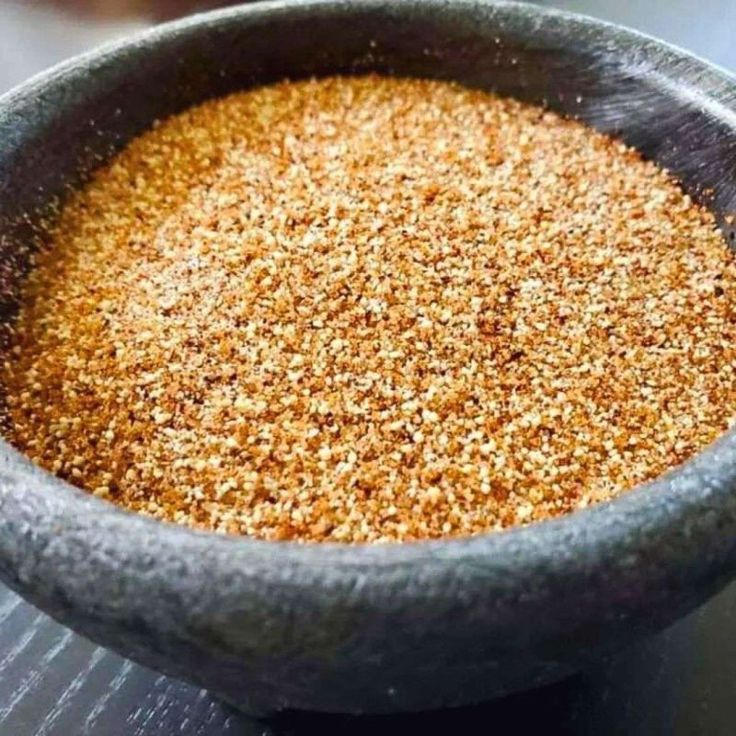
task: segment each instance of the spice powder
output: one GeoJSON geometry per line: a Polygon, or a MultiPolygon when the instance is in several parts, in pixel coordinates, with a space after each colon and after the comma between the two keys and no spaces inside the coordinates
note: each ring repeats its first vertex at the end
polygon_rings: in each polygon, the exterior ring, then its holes
{"type": "Polygon", "coordinates": [[[282,83],[215,100],[171,118],[136,140],[65,204],[28,280],[1,379],[7,394],[9,439],[34,460],[70,482],[135,511],[201,528],[271,539],[377,542],[467,535],[553,517],[614,496],[688,458],[727,428],[736,402],[734,292],[736,269],[710,213],[693,203],[670,177],[621,143],[540,108],[442,82],[366,76],[282,83]]]}

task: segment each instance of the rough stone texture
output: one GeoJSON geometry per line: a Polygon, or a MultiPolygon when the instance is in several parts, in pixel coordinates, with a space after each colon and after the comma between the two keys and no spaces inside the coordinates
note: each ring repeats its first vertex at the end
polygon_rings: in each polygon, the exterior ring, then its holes
{"type": "MultiPolygon", "coordinates": [[[[134,516],[68,486],[36,468],[5,444],[0,450],[0,576],[30,600],[77,631],[136,660],[209,688],[241,708],[260,713],[287,709],[386,713],[468,703],[557,678],[681,616],[722,586],[736,569],[736,435],[731,433],[684,467],[611,503],[558,520],[473,539],[376,547],[273,543],[208,535],[134,516]]],[[[41,208],[154,119],[216,94],[279,78],[365,69],[454,79],[552,106],[621,136],[678,174],[693,194],[713,188],[712,205],[722,216],[736,209],[736,188],[731,180],[736,149],[736,86],[729,76],[669,47],[612,26],[523,5],[426,2],[318,2],[259,4],[183,21],[63,65],[0,99],[0,276],[6,314],[13,307],[12,277],[23,264],[22,247],[36,228],[23,214],[41,208]]]]}

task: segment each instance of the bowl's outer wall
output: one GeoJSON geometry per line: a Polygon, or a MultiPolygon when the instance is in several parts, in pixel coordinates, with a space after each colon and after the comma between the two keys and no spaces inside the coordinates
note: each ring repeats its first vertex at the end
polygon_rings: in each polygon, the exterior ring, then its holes
{"type": "MultiPolygon", "coordinates": [[[[685,467],[612,503],[557,521],[468,540],[375,547],[268,543],[197,533],[128,514],[75,490],[38,469],[5,444],[0,447],[0,576],[26,597],[74,629],[141,662],[211,689],[241,707],[258,713],[289,709],[385,713],[463,704],[551,680],[674,620],[724,585],[736,566],[736,439],[730,434],[685,467]]],[[[213,96],[286,77],[369,71],[446,78],[545,104],[617,134],[675,172],[695,195],[705,197],[721,217],[736,209],[736,88],[730,77],[672,48],[615,27],[527,5],[429,2],[322,2],[259,4],[177,23],[69,64],[36,79],[0,101],[0,304],[10,315],[28,244],[37,236],[37,214],[155,120],[213,96]]]]}

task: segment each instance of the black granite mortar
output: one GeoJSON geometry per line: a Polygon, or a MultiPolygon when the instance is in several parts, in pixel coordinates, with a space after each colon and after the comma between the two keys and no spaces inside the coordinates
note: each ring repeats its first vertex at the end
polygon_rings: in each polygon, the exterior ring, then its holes
{"type": "MultiPolygon", "coordinates": [[[[472,539],[372,547],[273,543],[200,533],[130,514],[73,488],[37,468],[6,444],[0,442],[0,576],[30,601],[80,633],[135,660],[207,688],[242,709],[261,714],[290,709],[349,712],[396,712],[466,704],[558,679],[680,617],[721,588],[736,571],[736,435],[730,433],[685,466],[613,502],[554,521],[472,539]]],[[[694,195],[704,192],[720,217],[736,208],[736,83],[728,75],[678,50],[622,28],[530,5],[428,1],[422,2],[286,2],[258,4],[201,16],[166,26],[64,64],[0,98],[0,282],[4,315],[12,314],[14,289],[26,262],[24,247],[37,231],[37,213],[154,120],[209,97],[282,78],[368,70],[451,79],[541,103],[619,135],[678,174],[694,195]]]]}

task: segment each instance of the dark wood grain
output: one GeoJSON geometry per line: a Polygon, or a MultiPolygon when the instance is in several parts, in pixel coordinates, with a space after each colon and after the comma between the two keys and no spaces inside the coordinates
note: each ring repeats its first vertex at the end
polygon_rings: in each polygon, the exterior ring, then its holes
{"type": "Polygon", "coordinates": [[[205,691],[180,683],[133,664],[77,636],[4,590],[0,599],[0,734],[51,736],[101,734],[105,736],[148,736],[153,734],[275,736],[290,734],[402,734],[442,728],[473,732],[481,725],[513,728],[519,733],[543,728],[550,733],[651,735],[656,734],[700,734],[732,736],[736,719],[736,636],[736,587],[731,587],[702,609],[663,633],[571,680],[534,693],[523,694],[473,708],[414,716],[357,718],[334,716],[294,716],[267,723],[250,719],[213,700],[205,691]]]}
{"type": "Polygon", "coordinates": [[[265,730],[261,726],[241,718],[210,698],[206,692],[166,678],[136,665],[87,641],[54,622],[4,588],[0,600],[0,734],[51,736],[58,734],[85,734],[136,735],[170,733],[186,735],[245,733],[261,734],[265,730]]]}
{"type": "MultiPolygon", "coordinates": [[[[212,699],[205,691],[168,679],[129,662],[77,636],[0,587],[0,736],[147,736],[151,735],[208,736],[220,735],[269,736],[288,734],[401,734],[442,729],[459,733],[525,733],[535,729],[547,733],[652,735],[665,734],[728,736],[736,732],[736,586],[732,586],[709,604],[668,631],[576,678],[536,693],[519,695],[474,709],[394,718],[294,717],[265,724],[235,713],[212,699]]],[[[56,61],[106,39],[145,25],[134,18],[96,23],[62,16],[31,3],[0,1],[0,91],[56,61]]],[[[567,0],[550,4],[605,17],[640,28],[692,49],[724,66],[736,69],[736,47],[730,38],[736,25],[736,4],[731,0],[658,0],[612,3],[607,0],[567,0]]]]}

